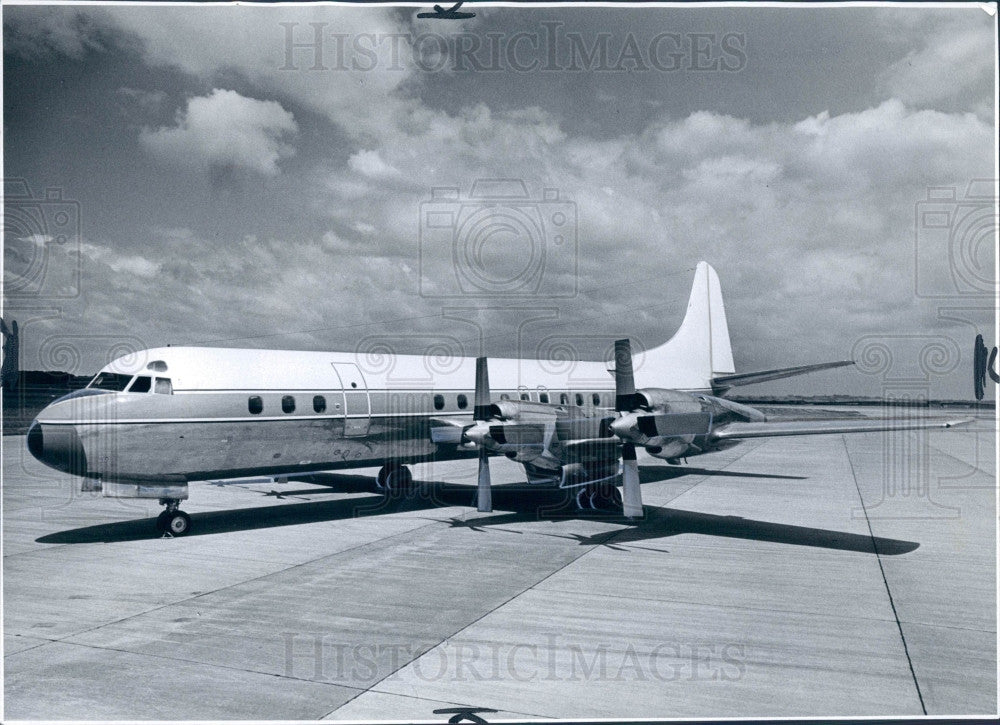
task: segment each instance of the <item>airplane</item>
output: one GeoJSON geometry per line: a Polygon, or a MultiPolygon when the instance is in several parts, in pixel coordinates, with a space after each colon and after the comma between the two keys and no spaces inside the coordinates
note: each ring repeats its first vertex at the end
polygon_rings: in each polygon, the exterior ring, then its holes
{"type": "Polygon", "coordinates": [[[465,0],[461,0],[450,8],[446,9],[437,4],[433,6],[434,12],[417,13],[417,18],[422,19],[469,19],[475,17],[475,13],[457,10],[464,4],[465,0]]]}
{"type": "Polygon", "coordinates": [[[865,432],[952,427],[972,420],[896,419],[774,421],[759,410],[722,397],[733,387],[849,365],[850,360],[736,374],[719,278],[707,261],[698,263],[684,319],[674,336],[662,345],[632,354],[629,339],[615,341],[613,365],[599,360],[556,366],[541,360],[502,358],[459,358],[444,372],[420,355],[383,355],[377,361],[361,353],[350,353],[198,347],[157,347],[119,358],[102,368],[88,386],[57,399],[38,414],[25,437],[29,453],[49,467],[83,477],[82,488],[113,497],[157,499],[165,508],[156,521],[156,531],[167,537],[189,533],[192,519],[178,505],[189,497],[188,482],[379,466],[375,489],[387,496],[403,495],[413,484],[408,464],[478,457],[477,510],[492,511],[490,456],[503,455],[523,465],[528,485],[574,489],[577,507],[621,511],[629,521],[641,520],[644,514],[637,464],[637,447],[671,464],[759,437],[865,432]]]}

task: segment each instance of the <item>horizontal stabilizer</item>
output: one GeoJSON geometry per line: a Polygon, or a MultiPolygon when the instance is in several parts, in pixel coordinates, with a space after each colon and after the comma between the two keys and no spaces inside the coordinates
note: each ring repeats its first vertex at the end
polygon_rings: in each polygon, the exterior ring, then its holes
{"type": "Polygon", "coordinates": [[[713,390],[717,392],[726,390],[731,387],[753,384],[805,374],[822,370],[852,365],[854,361],[848,360],[807,365],[749,373],[736,374],[713,377],[711,382],[713,390]]]}
{"type": "Polygon", "coordinates": [[[947,420],[941,419],[891,419],[760,422],[733,422],[716,429],[711,437],[718,440],[784,436],[855,433],[920,429],[948,428],[971,423],[973,418],[947,420]]]}

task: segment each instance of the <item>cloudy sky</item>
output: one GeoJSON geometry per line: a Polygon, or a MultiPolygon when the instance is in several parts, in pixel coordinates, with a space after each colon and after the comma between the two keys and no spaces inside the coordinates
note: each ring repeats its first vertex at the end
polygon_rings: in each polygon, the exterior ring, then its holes
{"type": "Polygon", "coordinates": [[[580,358],[598,358],[619,335],[648,347],[666,340],[681,320],[694,265],[704,258],[716,267],[722,281],[738,371],[855,357],[862,366],[744,390],[876,394],[882,390],[970,398],[971,342],[977,331],[995,345],[991,307],[996,221],[992,205],[994,169],[994,19],[978,8],[614,8],[477,8],[477,19],[460,22],[418,20],[414,8],[31,7],[4,5],[5,316],[22,325],[22,367],[91,372],[128,347],[182,344],[345,350],[386,346],[401,352],[479,354],[533,356],[538,351],[572,348],[580,358]],[[489,201],[512,193],[526,197],[497,206],[489,201]]]}

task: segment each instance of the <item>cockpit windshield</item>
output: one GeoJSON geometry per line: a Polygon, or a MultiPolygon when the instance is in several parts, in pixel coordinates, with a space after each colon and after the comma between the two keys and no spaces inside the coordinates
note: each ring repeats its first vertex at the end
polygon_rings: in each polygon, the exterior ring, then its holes
{"type": "Polygon", "coordinates": [[[98,389],[116,392],[123,392],[132,379],[132,375],[109,372],[101,372],[95,377],[87,387],[93,389],[98,389]]]}

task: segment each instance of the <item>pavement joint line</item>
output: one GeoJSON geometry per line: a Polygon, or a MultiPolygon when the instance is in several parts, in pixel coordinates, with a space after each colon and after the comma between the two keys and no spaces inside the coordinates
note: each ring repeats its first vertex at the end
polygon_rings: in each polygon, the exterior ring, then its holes
{"type": "MultiPolygon", "coordinates": [[[[987,471],[986,470],[961,459],[945,451],[938,447],[928,443],[927,447],[949,458],[973,469],[973,470],[984,474],[991,478],[996,479],[995,473],[987,471]]],[[[997,487],[995,485],[991,487],[981,486],[940,486],[943,488],[966,489],[988,489],[993,490],[997,487]]],[[[958,479],[949,479],[953,481],[958,479]]]]}
{"type": "MultiPolygon", "coordinates": [[[[507,599],[474,620],[467,623],[426,651],[425,654],[449,641],[530,590],[535,590],[540,584],[554,576],[596,549],[602,547],[615,537],[633,528],[625,527],[616,531],[606,532],[600,540],[595,540],[593,544],[561,566],[507,599]]],[[[667,499],[666,503],[672,502],[709,478],[707,473],[690,486],[676,495],[667,499]]],[[[416,657],[396,669],[374,684],[368,689],[373,689],[389,677],[412,663],[416,657]]],[[[740,459],[752,450],[756,450],[759,445],[746,451],[725,464],[720,470],[723,470],[740,459]]],[[[360,693],[323,717],[327,717],[358,697],[360,693]]],[[[444,524],[445,522],[434,522],[444,524]]]]}
{"type": "Polygon", "coordinates": [[[885,588],[893,614],[895,619],[906,658],[923,714],[928,715],[927,710],[909,652],[903,630],[887,578],[872,528],[871,523],[857,477],[845,435],[841,434],[841,439],[852,475],[858,496],[868,527],[873,549],[877,559],[885,588]]]}
{"type": "MultiPolygon", "coordinates": [[[[4,653],[4,659],[26,652],[54,643],[58,642],[60,641],[47,638],[43,638],[46,640],[12,653],[4,653]]],[[[15,634],[10,636],[16,636],[15,634]]]]}
{"type": "MultiPolygon", "coordinates": [[[[517,592],[471,621],[467,622],[449,635],[445,636],[433,647],[428,648],[421,656],[425,655],[463,632],[525,593],[577,561],[593,549],[602,545],[609,539],[620,532],[614,531],[603,533],[605,538],[572,558],[561,566],[550,572],[534,583],[517,592]]],[[[419,658],[415,657],[390,672],[384,677],[374,683],[369,689],[373,689],[397,672],[408,666],[419,658]]],[[[358,697],[360,693],[326,715],[331,714],[358,697]]],[[[439,522],[435,521],[427,526],[440,525],[450,525],[445,522],[439,522]]]]}
{"type": "Polygon", "coordinates": [[[286,566],[276,571],[250,578],[208,591],[166,603],[108,622],[67,634],[54,641],[62,642],[70,637],[74,637],[96,631],[105,627],[113,626],[169,607],[187,603],[200,598],[253,582],[262,580],[306,566],[317,563],[329,558],[343,555],[361,548],[378,544],[402,536],[407,535],[434,525],[434,522],[393,534],[373,541],[364,542],[331,554],[327,554],[290,566],[286,566]]]}
{"type": "Polygon", "coordinates": [[[955,625],[947,625],[931,623],[908,619],[899,620],[904,623],[922,627],[940,629],[949,629],[988,634],[997,634],[996,630],[988,629],[984,629],[976,627],[966,627],[955,625]]]}
{"type": "MultiPolygon", "coordinates": [[[[179,662],[212,668],[217,668],[237,672],[254,674],[263,676],[342,688],[352,690],[367,691],[357,686],[322,680],[317,680],[258,670],[250,668],[229,666],[212,662],[206,662],[168,655],[140,652],[122,648],[59,640],[51,642],[65,645],[107,652],[115,652],[127,655],[179,662]]],[[[22,653],[18,652],[10,656],[16,656],[22,653]]]]}

